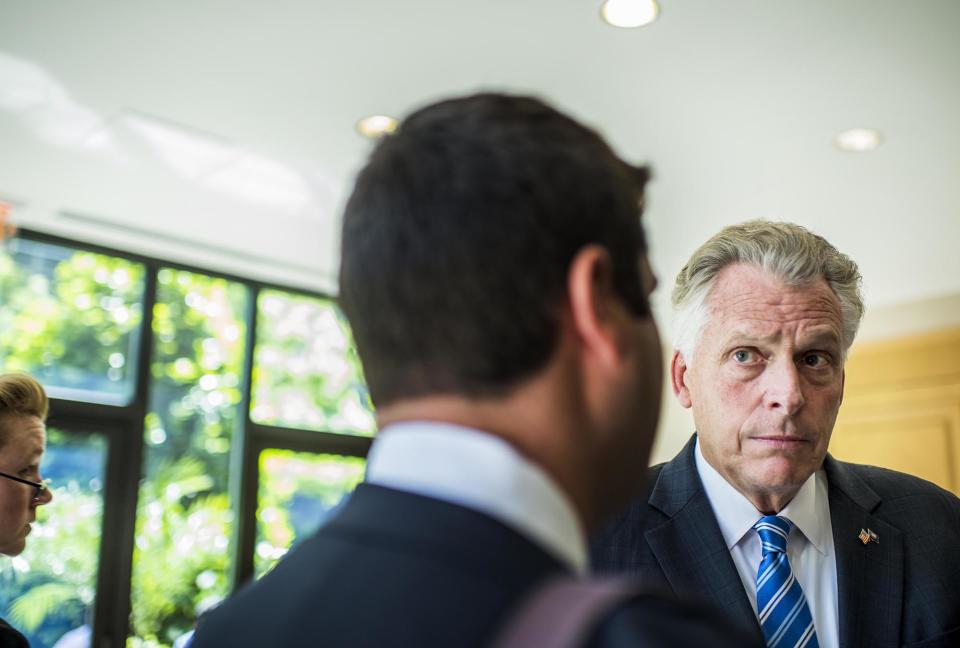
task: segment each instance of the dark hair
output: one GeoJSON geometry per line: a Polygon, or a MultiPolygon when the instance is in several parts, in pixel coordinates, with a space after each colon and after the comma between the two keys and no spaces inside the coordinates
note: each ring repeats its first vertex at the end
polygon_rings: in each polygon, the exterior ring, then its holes
{"type": "Polygon", "coordinates": [[[480,94],[439,102],[416,111],[378,145],[358,177],[343,218],[339,301],[351,325],[373,400],[378,406],[402,398],[444,393],[474,396],[503,394],[544,366],[555,347],[570,262],[585,245],[597,242],[613,256],[615,288],[638,317],[650,314],[639,276],[640,255],[646,250],[639,217],[649,170],[622,162],[598,134],[535,98],[480,94]]]}

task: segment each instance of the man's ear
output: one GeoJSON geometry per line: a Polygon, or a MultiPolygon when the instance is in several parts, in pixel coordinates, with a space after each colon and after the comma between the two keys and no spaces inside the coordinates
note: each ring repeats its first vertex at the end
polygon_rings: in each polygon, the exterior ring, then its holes
{"type": "Polygon", "coordinates": [[[671,379],[673,391],[680,404],[685,408],[690,408],[692,404],[690,389],[688,385],[688,366],[683,356],[678,350],[674,350],[671,362],[671,379]]]}
{"type": "Polygon", "coordinates": [[[623,351],[622,347],[626,342],[620,328],[625,306],[614,288],[613,263],[608,251],[601,246],[593,244],[583,247],[576,255],[571,263],[567,277],[567,288],[573,327],[582,345],[605,365],[612,366],[617,365],[623,351]]]}

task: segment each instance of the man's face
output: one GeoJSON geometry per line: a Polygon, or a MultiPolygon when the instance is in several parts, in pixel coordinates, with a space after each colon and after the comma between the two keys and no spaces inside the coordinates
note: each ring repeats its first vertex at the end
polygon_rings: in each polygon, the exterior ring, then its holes
{"type": "MultiPolygon", "coordinates": [[[[646,439],[644,460],[648,460],[659,418],[663,378],[663,353],[658,330],[652,314],[636,320],[634,324],[634,333],[636,337],[636,347],[639,352],[635,359],[638,385],[634,391],[632,401],[637,412],[633,420],[637,423],[642,436],[646,439]]],[[[644,291],[649,303],[658,282],[645,254],[641,260],[641,278],[644,291]]]]}
{"type": "MultiPolygon", "coordinates": [[[[737,263],[722,270],[707,300],[709,317],[690,363],[676,388],[682,404],[692,408],[702,452],[709,463],[762,512],[779,511],[823,461],[843,394],[842,319],[838,300],[824,279],[799,287],[787,286],[755,267],[737,263]]],[[[675,357],[674,376],[677,380],[677,362],[685,362],[675,357]]]]}
{"type": "MultiPolygon", "coordinates": [[[[0,450],[0,471],[29,481],[41,481],[39,466],[45,447],[45,425],[35,416],[7,415],[0,418],[5,442],[0,450]]],[[[31,530],[31,524],[36,518],[36,507],[49,503],[52,497],[47,490],[40,499],[34,499],[35,489],[29,485],[0,477],[0,553],[15,557],[24,550],[27,536],[31,530]]]]}
{"type": "MultiPolygon", "coordinates": [[[[663,378],[662,348],[656,323],[652,315],[642,317],[632,316],[629,325],[629,333],[631,337],[630,352],[614,403],[610,407],[619,440],[611,449],[615,455],[607,459],[606,472],[611,501],[636,495],[642,487],[646,471],[637,467],[647,465],[659,418],[663,378]],[[624,483],[618,483],[614,475],[622,476],[624,483]]],[[[641,258],[641,277],[644,290],[649,299],[656,286],[656,279],[645,255],[641,258]]]]}

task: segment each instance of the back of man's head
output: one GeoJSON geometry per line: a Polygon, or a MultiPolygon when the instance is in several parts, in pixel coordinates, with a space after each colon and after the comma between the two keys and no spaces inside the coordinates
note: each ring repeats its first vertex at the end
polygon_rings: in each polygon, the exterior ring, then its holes
{"type": "Polygon", "coordinates": [[[648,170],[625,164],[596,133],[534,98],[481,94],[434,103],[410,115],[396,132],[379,143],[359,177],[344,214],[340,276],[340,301],[352,327],[374,401],[379,407],[401,399],[440,394],[495,396],[505,393],[544,367],[556,345],[570,262],[581,248],[593,242],[605,248],[612,257],[615,289],[636,315],[648,314],[648,303],[638,275],[639,256],[646,249],[639,217],[648,170]]]}

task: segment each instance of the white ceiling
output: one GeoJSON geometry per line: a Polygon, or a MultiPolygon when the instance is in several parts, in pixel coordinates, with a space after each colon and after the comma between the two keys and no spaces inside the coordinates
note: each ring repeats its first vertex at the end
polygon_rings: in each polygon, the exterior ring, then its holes
{"type": "MultiPolygon", "coordinates": [[[[251,1],[0,0],[0,195],[17,202],[17,218],[22,224],[243,274],[324,290],[334,286],[338,210],[369,145],[352,130],[359,117],[381,112],[400,116],[431,99],[483,88],[536,93],[600,129],[627,159],[652,162],[657,172],[647,217],[654,262],[666,285],[696,246],[723,225],[757,217],[796,221],[824,235],[861,264],[869,303],[884,304],[960,291],[960,1],[940,0],[661,0],[661,19],[645,29],[614,29],[598,19],[599,2],[543,0],[447,0],[251,1]],[[872,154],[841,153],[830,143],[837,132],[858,125],[882,129],[886,143],[872,154]]],[[[662,313],[670,290],[659,294],[662,313]]]]}

